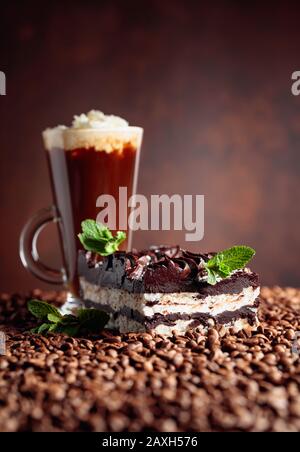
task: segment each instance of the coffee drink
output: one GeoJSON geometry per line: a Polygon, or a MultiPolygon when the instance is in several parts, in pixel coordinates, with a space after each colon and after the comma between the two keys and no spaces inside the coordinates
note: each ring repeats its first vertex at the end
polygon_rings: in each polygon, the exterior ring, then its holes
{"type": "MultiPolygon", "coordinates": [[[[143,131],[140,127],[130,127],[126,121],[118,117],[105,115],[97,111],[92,111],[85,115],[76,116],[71,127],[60,126],[43,131],[43,136],[50,173],[53,196],[56,208],[54,217],[58,221],[61,245],[64,264],[64,277],[71,292],[77,295],[77,253],[81,245],[77,236],[81,229],[81,222],[86,219],[96,219],[100,209],[96,204],[100,195],[112,195],[118,204],[119,187],[127,187],[128,198],[135,193],[136,188],[140,149],[143,131]]],[[[21,256],[24,264],[38,276],[49,281],[46,273],[39,262],[33,262],[32,256],[27,256],[30,249],[27,240],[38,232],[32,230],[33,225],[27,225],[27,236],[26,241],[23,232],[23,249],[23,257],[21,249],[21,256]]],[[[131,249],[131,234],[130,229],[127,233],[127,240],[121,244],[120,249],[127,250],[131,249]]],[[[127,206],[117,206],[116,212],[125,208],[125,215],[129,214],[127,206]]],[[[119,223],[117,216],[116,229],[119,223]]]]}

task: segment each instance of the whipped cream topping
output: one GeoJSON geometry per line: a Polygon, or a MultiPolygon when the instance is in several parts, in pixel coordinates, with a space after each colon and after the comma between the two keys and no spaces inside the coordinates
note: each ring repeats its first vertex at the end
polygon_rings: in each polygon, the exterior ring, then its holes
{"type": "Polygon", "coordinates": [[[113,115],[106,115],[102,112],[97,110],[92,110],[85,114],[75,115],[72,124],[72,128],[79,129],[85,129],[89,128],[94,129],[107,129],[124,128],[129,127],[129,123],[124,119],[120,117],[113,115]]]}
{"type": "Polygon", "coordinates": [[[52,128],[46,129],[43,133],[43,137],[46,149],[50,150],[54,148],[61,148],[66,150],[83,149],[93,148],[98,151],[110,152],[115,151],[120,151],[127,146],[131,146],[138,150],[142,142],[143,128],[130,126],[126,120],[120,117],[113,115],[106,115],[102,112],[97,110],[92,110],[87,113],[83,113],[79,115],[75,115],[71,126],[67,127],[62,125],[52,128]]]}

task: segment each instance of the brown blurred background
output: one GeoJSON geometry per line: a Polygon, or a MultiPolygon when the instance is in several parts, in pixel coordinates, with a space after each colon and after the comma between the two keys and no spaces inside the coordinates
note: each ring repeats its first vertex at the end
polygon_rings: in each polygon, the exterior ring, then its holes
{"type": "MultiPolygon", "coordinates": [[[[18,238],[24,222],[38,209],[52,203],[48,175],[41,139],[41,132],[45,127],[70,122],[74,114],[96,108],[125,117],[134,125],[142,125],[145,131],[138,191],[147,195],[159,193],[206,194],[205,239],[201,242],[187,245],[192,249],[212,250],[243,242],[258,249],[254,266],[261,274],[264,283],[299,286],[300,217],[299,196],[300,148],[300,98],[291,95],[291,73],[300,69],[300,8],[293,2],[201,2],[172,0],[129,1],[22,2],[1,4],[0,23],[0,69],[7,75],[7,96],[0,96],[1,194],[0,290],[19,291],[43,285],[24,270],[18,257],[18,238]]],[[[184,232],[137,232],[134,244],[139,247],[156,242],[179,242],[184,246],[184,232]]],[[[55,227],[49,227],[41,236],[41,255],[53,263],[59,260],[55,227]]]]}

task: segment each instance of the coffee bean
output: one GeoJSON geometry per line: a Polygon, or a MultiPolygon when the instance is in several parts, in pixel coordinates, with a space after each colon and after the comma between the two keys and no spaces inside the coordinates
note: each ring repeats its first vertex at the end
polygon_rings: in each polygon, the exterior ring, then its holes
{"type": "Polygon", "coordinates": [[[295,337],[295,331],[292,329],[287,329],[285,335],[288,340],[293,340],[295,337]]]}
{"type": "Polygon", "coordinates": [[[263,359],[263,361],[272,366],[276,365],[277,361],[277,358],[275,354],[271,353],[267,353],[262,359],[263,359]]]}
{"type": "MultiPolygon", "coordinates": [[[[34,325],[33,320],[27,313],[26,299],[19,294],[0,296],[0,321],[7,329],[7,355],[0,358],[0,431],[82,431],[222,431],[226,430],[257,431],[300,431],[299,357],[291,351],[296,334],[299,330],[300,290],[285,288],[262,288],[261,324],[256,331],[245,330],[237,333],[224,327],[215,327],[213,321],[206,333],[202,327],[183,335],[174,332],[170,338],[150,333],[134,333],[123,335],[106,330],[96,337],[74,338],[58,335],[40,336],[22,332],[19,328],[29,329],[34,325]]],[[[38,298],[47,299],[57,305],[62,302],[62,295],[38,291],[38,298]]]]}

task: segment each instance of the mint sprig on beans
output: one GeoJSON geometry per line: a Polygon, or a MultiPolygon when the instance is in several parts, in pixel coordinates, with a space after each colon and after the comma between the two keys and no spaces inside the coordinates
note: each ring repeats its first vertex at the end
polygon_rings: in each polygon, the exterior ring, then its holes
{"type": "Polygon", "coordinates": [[[28,302],[28,309],[32,315],[36,317],[41,323],[36,327],[31,330],[31,332],[45,335],[48,333],[56,333],[65,334],[69,336],[75,336],[87,333],[97,333],[101,331],[109,320],[109,315],[106,313],[97,309],[77,309],[77,315],[62,315],[57,308],[52,305],[40,300],[33,299],[28,302]]]}

